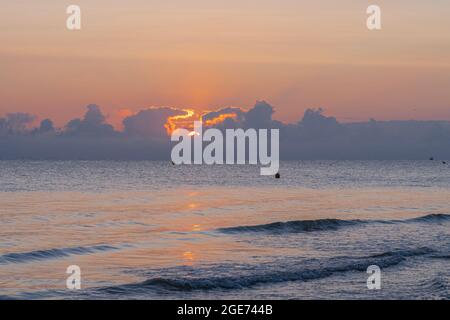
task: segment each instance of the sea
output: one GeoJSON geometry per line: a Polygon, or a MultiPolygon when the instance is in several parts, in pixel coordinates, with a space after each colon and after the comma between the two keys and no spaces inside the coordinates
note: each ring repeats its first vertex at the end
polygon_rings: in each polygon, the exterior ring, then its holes
{"type": "Polygon", "coordinates": [[[175,165],[167,161],[0,161],[0,299],[215,299],[450,299],[450,164],[436,161],[281,161],[279,180],[272,176],[261,176],[259,165],[175,165]],[[378,287],[372,287],[370,266],[377,266],[378,287]],[[73,266],[79,267],[78,280],[69,280],[73,266]],[[77,281],[80,289],[70,286],[77,281]]]}

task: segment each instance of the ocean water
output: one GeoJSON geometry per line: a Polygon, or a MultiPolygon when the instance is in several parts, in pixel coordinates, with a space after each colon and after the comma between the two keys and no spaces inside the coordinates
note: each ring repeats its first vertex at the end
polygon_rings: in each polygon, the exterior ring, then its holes
{"type": "Polygon", "coordinates": [[[439,161],[311,161],[281,162],[281,179],[260,176],[258,166],[174,166],[167,162],[67,161],[0,161],[0,298],[5,299],[450,299],[450,166],[439,161]],[[66,268],[77,264],[81,270],[81,290],[66,289],[66,268]],[[372,264],[381,268],[381,290],[367,289],[367,269],[372,264]]]}

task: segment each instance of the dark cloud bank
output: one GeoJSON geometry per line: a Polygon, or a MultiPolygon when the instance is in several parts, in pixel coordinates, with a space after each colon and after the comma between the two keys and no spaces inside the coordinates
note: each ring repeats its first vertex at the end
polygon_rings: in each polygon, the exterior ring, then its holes
{"type": "MultiPolygon", "coordinates": [[[[332,117],[324,116],[322,109],[308,109],[301,120],[294,124],[286,124],[272,119],[273,109],[267,102],[260,101],[247,111],[237,108],[225,108],[202,116],[205,121],[224,114],[235,113],[236,118],[228,118],[216,127],[221,129],[230,128],[280,128],[280,152],[282,160],[297,159],[381,159],[427,159],[431,156],[444,159],[450,159],[450,121],[375,121],[352,123],[341,123],[332,117]]],[[[55,128],[51,120],[43,120],[37,128],[29,128],[36,118],[32,115],[21,113],[9,114],[0,119],[0,159],[44,159],[67,160],[83,159],[90,160],[162,160],[169,159],[172,145],[164,127],[168,117],[185,114],[182,110],[170,108],[154,108],[141,111],[123,120],[124,131],[116,131],[108,122],[97,105],[89,105],[83,118],[70,120],[64,128],[55,128]]]]}

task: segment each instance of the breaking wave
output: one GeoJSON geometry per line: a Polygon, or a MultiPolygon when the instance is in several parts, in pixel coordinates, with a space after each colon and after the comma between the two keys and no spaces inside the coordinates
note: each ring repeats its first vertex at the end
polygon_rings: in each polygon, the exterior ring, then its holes
{"type": "Polygon", "coordinates": [[[278,233],[296,233],[320,231],[330,231],[337,230],[341,228],[371,224],[386,224],[409,223],[415,223],[419,222],[424,223],[428,223],[450,221],[450,215],[442,214],[432,214],[424,216],[405,220],[350,220],[330,219],[308,220],[302,220],[282,222],[276,222],[268,224],[255,225],[251,226],[240,226],[221,228],[217,229],[217,231],[225,233],[238,233],[255,232],[278,233]]]}
{"type": "MultiPolygon", "coordinates": [[[[435,251],[426,247],[409,250],[390,251],[375,255],[364,257],[339,257],[327,259],[327,261],[316,261],[315,266],[296,262],[270,265],[264,265],[257,269],[249,268],[248,272],[238,275],[242,270],[234,275],[194,277],[191,274],[184,277],[179,277],[177,272],[174,273],[174,277],[154,277],[142,282],[101,288],[97,289],[97,293],[115,294],[119,295],[134,294],[141,294],[153,290],[178,291],[211,290],[217,289],[228,290],[243,289],[260,285],[278,283],[292,281],[308,281],[325,278],[335,274],[354,271],[366,271],[367,267],[371,265],[377,265],[383,269],[397,265],[411,257],[420,256],[431,254],[435,251]]],[[[200,274],[217,274],[222,273],[214,268],[209,270],[203,270],[200,274]]]]}

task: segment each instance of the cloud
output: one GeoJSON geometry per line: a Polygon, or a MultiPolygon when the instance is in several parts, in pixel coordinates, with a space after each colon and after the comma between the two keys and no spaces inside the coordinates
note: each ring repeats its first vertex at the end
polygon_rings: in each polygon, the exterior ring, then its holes
{"type": "Polygon", "coordinates": [[[41,120],[40,126],[38,130],[39,133],[51,133],[55,132],[55,129],[53,123],[50,119],[46,119],[42,121],[41,120]]]}
{"type": "Polygon", "coordinates": [[[335,118],[323,116],[323,109],[307,109],[303,118],[297,125],[283,127],[280,134],[283,138],[281,144],[281,153],[284,159],[356,159],[360,160],[417,159],[426,159],[432,155],[439,158],[450,158],[450,122],[444,121],[379,121],[371,120],[367,122],[351,123],[339,123],[335,118]]]}
{"type": "Polygon", "coordinates": [[[35,116],[27,113],[23,113],[17,112],[19,113],[13,113],[7,114],[5,118],[0,118],[0,135],[22,134],[26,132],[27,128],[36,118],[35,116]]]}
{"type": "Polygon", "coordinates": [[[207,113],[202,116],[202,120],[204,121],[204,125],[216,127],[220,129],[233,128],[278,128],[282,126],[281,123],[272,119],[274,109],[271,105],[264,101],[257,101],[253,107],[247,110],[236,107],[225,108],[207,113]]]}
{"type": "MultiPolygon", "coordinates": [[[[356,123],[340,123],[335,117],[325,115],[324,109],[307,109],[302,118],[297,122],[289,124],[273,120],[274,108],[267,102],[259,101],[251,108],[228,107],[205,113],[201,117],[205,124],[221,129],[230,128],[280,128],[280,152],[282,160],[300,159],[427,159],[431,156],[450,159],[450,121],[378,121],[374,120],[356,123]]],[[[167,107],[145,109],[123,119],[123,131],[117,131],[110,125],[98,105],[89,105],[85,114],[82,118],[70,120],[64,128],[56,129],[50,119],[43,120],[37,128],[29,128],[36,117],[25,113],[9,114],[0,119],[0,159],[128,159],[169,159],[171,146],[167,132],[178,126],[192,126],[195,117],[192,111],[167,107]]]]}
{"type": "Polygon", "coordinates": [[[112,125],[106,123],[106,118],[102,113],[99,106],[93,104],[87,105],[87,111],[82,119],[74,119],[68,122],[64,134],[71,136],[84,136],[105,137],[112,136],[116,133],[112,125]]]}
{"type": "Polygon", "coordinates": [[[151,108],[141,111],[134,115],[128,117],[123,120],[124,132],[127,136],[149,137],[167,139],[167,132],[166,125],[169,117],[181,116],[186,115],[186,111],[178,109],[166,107],[162,107],[158,108],[151,108]]]}
{"type": "Polygon", "coordinates": [[[273,107],[265,101],[257,101],[253,108],[248,111],[245,115],[245,127],[252,128],[272,128],[272,116],[274,112],[273,107]]]}
{"type": "Polygon", "coordinates": [[[228,108],[223,108],[213,111],[209,111],[206,113],[202,115],[202,120],[205,121],[211,120],[220,117],[221,115],[228,114],[232,114],[236,115],[236,120],[238,121],[242,121],[244,117],[245,113],[245,111],[238,107],[226,107],[228,108]]]}

